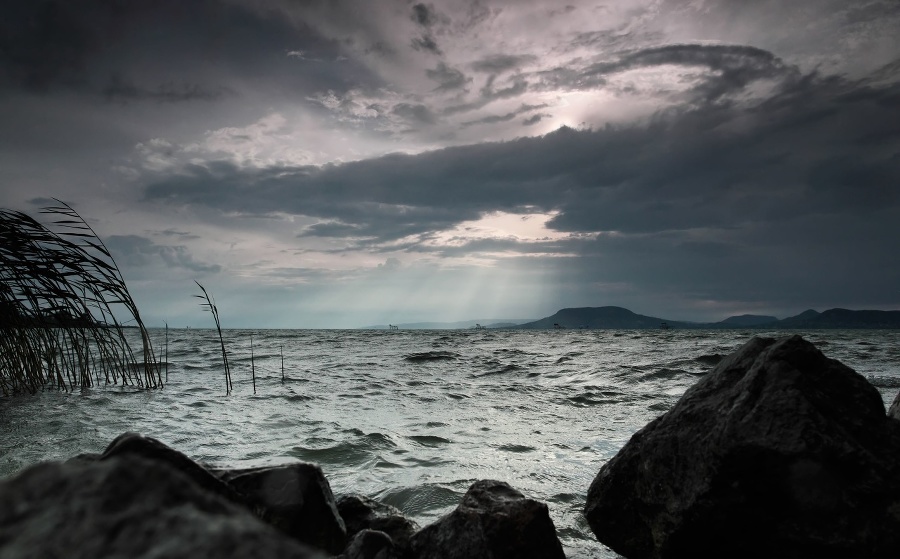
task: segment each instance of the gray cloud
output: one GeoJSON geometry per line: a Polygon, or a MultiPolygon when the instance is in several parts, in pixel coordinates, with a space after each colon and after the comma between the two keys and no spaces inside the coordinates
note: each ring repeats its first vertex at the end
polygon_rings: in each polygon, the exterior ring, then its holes
{"type": "Polygon", "coordinates": [[[438,83],[436,91],[449,91],[462,89],[473,80],[467,77],[459,70],[451,67],[443,62],[439,62],[435,68],[426,70],[426,74],[428,78],[438,83]]]}
{"type": "Polygon", "coordinates": [[[425,35],[413,39],[411,43],[412,46],[415,50],[426,51],[430,52],[436,55],[442,55],[443,53],[435,41],[434,38],[429,35],[425,35]]]}
{"type": "MultiPolygon", "coordinates": [[[[230,81],[237,76],[304,91],[327,88],[339,90],[346,86],[346,77],[334,67],[321,64],[306,69],[301,80],[285,70],[304,60],[285,56],[286,52],[315,51],[320,59],[333,60],[338,58],[341,48],[333,41],[324,39],[311,27],[277,17],[277,12],[254,9],[253,5],[215,0],[198,0],[187,4],[173,0],[135,0],[123,4],[98,0],[86,0],[75,5],[61,0],[35,0],[8,7],[0,24],[0,77],[0,88],[16,88],[45,93],[61,90],[76,91],[120,100],[141,101],[217,100],[232,92],[230,81]]],[[[376,84],[371,73],[359,64],[351,63],[356,82],[376,84]]]]}
{"type": "Polygon", "coordinates": [[[392,113],[400,117],[413,124],[430,125],[436,123],[436,117],[426,105],[420,104],[399,103],[392,108],[392,113]]]}
{"type": "Polygon", "coordinates": [[[498,74],[519,69],[525,65],[534,63],[538,60],[536,56],[532,55],[520,55],[496,54],[487,56],[472,63],[471,66],[475,71],[491,74],[498,74]]]}
{"type": "Polygon", "coordinates": [[[186,247],[182,245],[158,245],[148,238],[134,235],[111,235],[105,242],[110,251],[118,262],[134,267],[140,267],[153,264],[153,258],[160,258],[168,268],[179,268],[198,273],[217,273],[221,271],[221,266],[197,261],[186,247]]]}
{"type": "Polygon", "coordinates": [[[590,89],[606,87],[610,77],[625,71],[669,65],[703,68],[709,72],[697,80],[691,88],[691,100],[707,103],[720,100],[725,96],[744,91],[747,86],[756,81],[766,79],[789,83],[800,78],[798,69],[787,64],[770,52],[750,46],[726,45],[677,44],[638,50],[622,54],[612,60],[594,63],[582,69],[563,67],[538,73],[545,88],[560,88],[590,89]]]}
{"type": "MultiPolygon", "coordinates": [[[[547,107],[547,104],[529,105],[523,104],[517,109],[501,115],[492,115],[470,121],[464,122],[462,126],[469,126],[481,124],[491,124],[499,122],[504,122],[512,120],[518,116],[539,109],[547,107]]],[[[536,115],[526,120],[531,121],[530,125],[540,121],[541,115],[536,115]],[[531,120],[536,117],[536,120],[531,120]]]]}
{"type": "Polygon", "coordinates": [[[167,82],[152,88],[139,87],[128,79],[116,74],[111,77],[109,83],[103,88],[102,93],[107,100],[115,102],[143,101],[150,100],[159,102],[212,101],[218,100],[225,96],[234,95],[233,89],[221,86],[211,88],[200,84],[167,82]]]}
{"type": "Polygon", "coordinates": [[[810,74],[769,99],[750,107],[712,104],[694,110],[663,113],[647,124],[578,131],[564,128],[544,137],[443,149],[414,156],[396,155],[333,166],[255,170],[220,164],[184,168],[178,176],[158,177],[146,190],[147,198],[181,206],[211,207],[223,212],[281,211],[318,217],[326,222],[307,228],[302,235],[346,238],[348,249],[424,252],[447,257],[473,251],[510,250],[524,255],[552,251],[584,257],[571,271],[609,283],[638,282],[644,290],[667,291],[666,283],[696,286],[691,297],[726,297],[728,290],[773,298],[781,289],[795,294],[815,271],[819,284],[808,292],[810,303],[836,297],[849,278],[832,270],[836,262],[850,262],[856,270],[878,267],[878,277],[857,278],[856,282],[891,299],[900,269],[887,243],[871,240],[896,237],[900,220],[898,137],[890,134],[900,117],[900,104],[884,104],[898,94],[900,85],[846,80],[810,74]],[[454,246],[437,242],[435,234],[493,211],[522,212],[558,212],[550,227],[576,235],[567,239],[535,243],[492,239],[472,240],[454,246]],[[872,145],[871,137],[894,138],[889,144],[872,145]]]}
{"type": "Polygon", "coordinates": [[[412,6],[412,12],[411,19],[415,22],[423,27],[429,28],[447,19],[437,13],[433,5],[427,5],[423,3],[418,3],[412,6]]]}
{"type": "Polygon", "coordinates": [[[444,269],[440,262],[493,262],[490,274],[513,269],[519,279],[543,274],[561,304],[598,304],[598,292],[675,301],[735,301],[738,306],[778,300],[780,305],[896,304],[900,274],[893,246],[898,235],[900,56],[895,38],[900,18],[898,2],[682,0],[558,4],[470,0],[460,3],[333,0],[131,0],[127,2],[38,0],[7,6],[0,23],[0,195],[9,207],[56,196],[97,211],[97,228],[112,237],[123,262],[155,277],[216,272],[216,266],[192,257],[192,251],[238,272],[235,284],[251,276],[277,284],[326,282],[396,256],[408,272],[417,258],[444,269]],[[552,239],[528,240],[470,231],[448,240],[459,225],[498,212],[551,215],[552,239]],[[301,259],[313,252],[321,270],[306,269],[301,259]],[[233,239],[234,246],[204,238],[212,231],[233,239]]]}

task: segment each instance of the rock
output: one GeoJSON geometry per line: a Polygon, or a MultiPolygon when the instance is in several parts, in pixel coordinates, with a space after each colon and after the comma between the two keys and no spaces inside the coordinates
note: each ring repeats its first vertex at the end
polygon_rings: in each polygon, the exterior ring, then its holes
{"type": "MultiPolygon", "coordinates": [[[[182,453],[169,447],[156,439],[131,432],[126,432],[119,436],[110,443],[98,460],[104,460],[124,455],[134,455],[165,463],[183,473],[201,487],[219,495],[237,504],[246,505],[245,499],[212,473],[182,453]]],[[[90,460],[93,455],[81,455],[74,458],[78,460],[90,460]]]]}
{"type": "Polygon", "coordinates": [[[330,486],[319,466],[305,463],[295,463],[287,465],[239,470],[227,470],[218,473],[219,477],[233,489],[244,497],[262,519],[300,541],[323,549],[334,554],[341,553],[347,542],[347,535],[344,523],[337,509],[330,486]]]}
{"type": "Polygon", "coordinates": [[[374,530],[365,529],[356,533],[345,551],[339,557],[339,559],[397,559],[403,556],[397,552],[393,541],[389,535],[383,532],[374,530]]]}
{"type": "Polygon", "coordinates": [[[158,558],[184,559],[202,557],[233,558],[285,558],[302,559],[323,558],[319,553],[281,534],[232,502],[199,486],[186,474],[164,462],[127,454],[98,461],[85,460],[43,463],[27,469],[14,478],[0,482],[0,558],[63,557],[70,559],[127,558],[145,559],[158,558]]]}
{"type": "Polygon", "coordinates": [[[880,394],[863,377],[837,361],[826,358],[814,346],[796,335],[779,341],[755,338],[724,360],[688,391],[670,411],[645,426],[599,471],[588,492],[585,515],[598,540],[628,557],[900,557],[900,422],[888,420],[880,394]]]}
{"type": "Polygon", "coordinates": [[[891,405],[887,413],[889,417],[900,420],[900,391],[897,395],[891,405]]]}
{"type": "Polygon", "coordinates": [[[352,494],[340,497],[337,501],[337,508],[347,528],[347,535],[351,537],[363,530],[369,529],[386,533],[398,549],[403,550],[409,548],[409,539],[421,528],[414,522],[404,517],[401,511],[394,507],[364,496],[352,494]]]}
{"type": "Polygon", "coordinates": [[[565,558],[546,504],[525,497],[506,483],[492,480],[482,480],[473,484],[464,496],[461,503],[454,511],[435,523],[424,528],[410,539],[411,556],[434,559],[544,559],[565,558]]]}

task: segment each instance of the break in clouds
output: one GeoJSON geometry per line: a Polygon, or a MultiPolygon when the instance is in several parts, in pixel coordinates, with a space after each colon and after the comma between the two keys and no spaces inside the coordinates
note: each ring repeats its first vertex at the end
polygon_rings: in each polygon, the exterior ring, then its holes
{"type": "Polygon", "coordinates": [[[519,2],[250,2],[205,0],[198,2],[31,2],[12,7],[3,22],[0,91],[4,126],[0,134],[4,204],[25,209],[37,197],[56,196],[72,203],[95,223],[147,299],[162,299],[166,283],[205,277],[265,309],[286,293],[300,301],[287,307],[327,323],[290,325],[358,326],[390,312],[386,305],[354,298],[353,308],[337,308],[345,293],[366,291],[396,303],[413,285],[434,287],[390,320],[459,318],[484,307],[507,316],[541,316],[564,306],[618,305],[675,318],[716,319],[741,311],[783,315],[810,307],[897,308],[900,265],[893,254],[900,221],[900,46],[895,36],[900,20],[897,3],[677,1],[591,3],[519,2]],[[470,283],[476,288],[463,304],[453,290],[470,283]],[[502,280],[509,290],[485,288],[502,280]]]}

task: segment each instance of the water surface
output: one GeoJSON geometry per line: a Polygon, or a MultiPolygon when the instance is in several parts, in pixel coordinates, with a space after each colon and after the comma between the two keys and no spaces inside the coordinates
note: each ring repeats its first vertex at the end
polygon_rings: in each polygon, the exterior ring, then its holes
{"type": "MultiPolygon", "coordinates": [[[[157,438],[197,460],[218,467],[249,467],[302,460],[320,463],[336,495],[356,491],[394,505],[423,526],[452,510],[475,479],[501,479],[531,497],[547,503],[568,557],[616,557],[614,553],[596,542],[581,513],[588,486],[601,466],[641,427],[670,408],[687,388],[726,355],[755,335],[783,336],[786,332],[674,330],[576,330],[544,331],[487,330],[395,331],[317,330],[228,330],[226,334],[235,391],[226,397],[218,338],[213,330],[169,330],[168,383],[164,389],[145,392],[116,387],[95,388],[72,394],[50,390],[34,396],[0,397],[0,477],[8,476],[37,461],[68,458],[82,452],[100,452],[120,432],[135,431],[157,438]],[[252,334],[258,393],[252,393],[250,347],[252,334]]],[[[889,405],[900,388],[900,331],[815,331],[802,334],[829,356],[840,360],[870,379],[889,405]]],[[[152,331],[157,349],[162,346],[163,330],[152,331]]]]}

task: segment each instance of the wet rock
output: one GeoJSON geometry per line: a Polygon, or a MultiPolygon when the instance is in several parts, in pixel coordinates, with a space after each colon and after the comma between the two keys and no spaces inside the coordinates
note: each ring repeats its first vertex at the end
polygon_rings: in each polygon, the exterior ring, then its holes
{"type": "Polygon", "coordinates": [[[188,475],[165,462],[127,453],[97,461],[85,460],[43,463],[29,468],[13,478],[0,482],[0,558],[64,557],[68,559],[129,558],[190,558],[205,557],[230,558],[323,558],[320,553],[283,535],[234,503],[197,485],[188,475]]]}
{"type": "Polygon", "coordinates": [[[900,420],[900,392],[898,392],[889,409],[887,415],[892,418],[900,420]]]}
{"type": "Polygon", "coordinates": [[[346,526],[348,536],[352,537],[358,532],[368,529],[386,533],[398,549],[404,550],[408,548],[410,538],[419,530],[419,526],[414,522],[404,517],[401,511],[392,506],[361,495],[352,494],[340,497],[337,501],[337,508],[346,526]]]}
{"type": "Polygon", "coordinates": [[[398,559],[403,556],[397,552],[393,541],[389,535],[383,532],[374,530],[365,529],[356,533],[345,551],[339,557],[339,559],[398,559]]]}
{"type": "Polygon", "coordinates": [[[887,418],[879,393],[863,377],[837,361],[827,358],[798,335],[780,341],[755,338],[725,359],[687,392],[670,411],[645,426],[601,469],[589,489],[585,514],[598,539],[626,557],[896,557],[900,548],[900,423],[887,418]]]}
{"type": "Polygon", "coordinates": [[[347,535],[344,523],[337,509],[330,486],[319,466],[305,463],[295,463],[282,466],[220,471],[216,474],[229,486],[246,499],[249,504],[263,520],[300,541],[323,549],[334,554],[341,553],[347,542],[347,535]]]}
{"type": "Polygon", "coordinates": [[[460,505],[451,513],[435,523],[424,528],[410,539],[412,557],[440,559],[530,559],[544,559],[565,558],[546,504],[527,498],[504,482],[483,479],[473,484],[464,496],[460,505]]]}
{"type": "MultiPolygon", "coordinates": [[[[98,460],[107,460],[111,458],[126,455],[139,456],[148,459],[165,463],[184,474],[201,487],[219,495],[237,504],[246,505],[246,501],[234,490],[208,470],[182,453],[169,447],[156,439],[131,432],[126,432],[114,439],[100,456],[98,460]]],[[[80,455],[74,459],[90,460],[93,455],[80,455]]]]}

